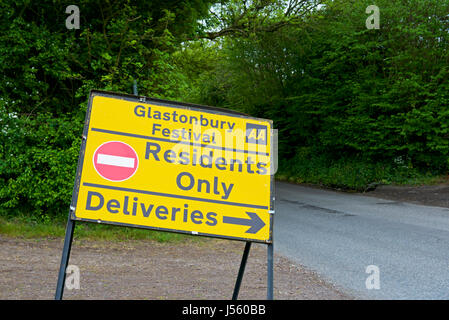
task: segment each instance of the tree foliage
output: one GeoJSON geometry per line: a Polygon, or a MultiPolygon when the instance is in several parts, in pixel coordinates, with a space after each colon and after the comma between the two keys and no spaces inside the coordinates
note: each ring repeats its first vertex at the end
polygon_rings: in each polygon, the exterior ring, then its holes
{"type": "Polygon", "coordinates": [[[69,15],[64,12],[71,1],[46,0],[42,1],[16,0],[5,0],[0,2],[0,123],[2,127],[0,134],[0,207],[13,213],[14,209],[45,214],[59,213],[68,205],[73,184],[88,92],[92,89],[100,89],[131,93],[133,79],[137,80],[140,94],[155,97],[180,99],[186,86],[185,76],[178,71],[172,57],[182,40],[196,32],[198,28],[197,21],[205,16],[212,1],[206,0],[184,1],[167,0],[161,1],[134,1],[120,0],[110,1],[80,0],[77,4],[80,10],[80,29],[68,30],[64,22],[69,15]]]}
{"type": "Polygon", "coordinates": [[[233,108],[241,108],[253,115],[274,119],[275,125],[279,130],[281,169],[288,172],[298,164],[312,161],[325,162],[327,166],[343,161],[400,166],[438,173],[446,173],[449,167],[448,124],[449,2],[437,0],[380,0],[373,3],[380,8],[380,29],[367,29],[365,23],[369,15],[364,11],[373,1],[353,1],[333,0],[303,16],[300,23],[289,24],[272,32],[256,32],[244,37],[227,38],[222,43],[224,59],[209,75],[216,75],[221,81],[211,80],[207,83],[216,83],[210,89],[213,94],[222,87],[221,105],[233,108]]]}
{"type": "Polygon", "coordinates": [[[148,1],[110,0],[82,0],[78,2],[81,20],[79,30],[67,30],[65,8],[72,3],[58,0],[3,0],[0,6],[0,209],[46,214],[65,211],[71,194],[87,97],[90,89],[102,89],[131,93],[133,79],[137,80],[140,94],[153,97],[173,99],[232,108],[255,116],[273,119],[279,134],[280,171],[284,175],[297,176],[299,181],[321,182],[328,185],[347,186],[363,189],[368,183],[392,179],[393,172],[408,178],[419,171],[437,174],[449,171],[449,0],[264,0],[244,1],[182,0],[148,1]],[[367,29],[365,23],[368,15],[365,8],[374,4],[380,8],[380,29],[367,29]]]}

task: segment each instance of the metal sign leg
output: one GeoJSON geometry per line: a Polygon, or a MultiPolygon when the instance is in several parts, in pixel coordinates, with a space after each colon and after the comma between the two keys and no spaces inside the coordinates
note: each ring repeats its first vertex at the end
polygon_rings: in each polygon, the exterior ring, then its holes
{"type": "Polygon", "coordinates": [[[273,243],[269,243],[267,247],[267,300],[273,300],[273,255],[274,247],[273,243]]]}
{"type": "Polygon", "coordinates": [[[232,300],[237,300],[240,288],[240,287],[245,269],[247,260],[249,253],[251,245],[251,242],[246,242],[245,247],[240,266],[237,279],[235,285],[234,291],[233,293],[232,300]]]}
{"type": "Polygon", "coordinates": [[[137,82],[134,78],[133,83],[133,95],[137,95],[136,96],[138,95],[138,91],[137,82]]]}
{"type": "Polygon", "coordinates": [[[67,224],[66,229],[64,244],[61,261],[59,272],[57,285],[55,297],[55,300],[61,300],[63,295],[65,280],[65,275],[70,255],[71,247],[73,238],[73,234],[75,226],[75,221],[71,220],[69,215],[67,224]]]}

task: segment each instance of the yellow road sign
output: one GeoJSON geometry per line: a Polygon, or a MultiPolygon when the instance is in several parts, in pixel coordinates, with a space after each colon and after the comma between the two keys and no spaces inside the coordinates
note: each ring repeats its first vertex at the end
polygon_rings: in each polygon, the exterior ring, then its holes
{"type": "Polygon", "coordinates": [[[92,91],[90,96],[72,204],[71,219],[89,221],[251,241],[272,243],[273,196],[272,165],[272,121],[250,117],[220,109],[97,91],[92,91]]]}

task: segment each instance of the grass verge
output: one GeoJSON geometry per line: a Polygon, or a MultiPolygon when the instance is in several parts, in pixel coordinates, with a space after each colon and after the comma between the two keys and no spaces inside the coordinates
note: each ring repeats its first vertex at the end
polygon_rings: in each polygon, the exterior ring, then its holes
{"type": "MultiPolygon", "coordinates": [[[[199,241],[200,237],[183,234],[142,229],[101,224],[88,223],[84,222],[77,222],[75,227],[74,238],[79,239],[110,241],[143,240],[151,240],[161,242],[173,242],[189,240],[199,241]]],[[[6,236],[29,239],[42,238],[63,238],[65,234],[66,221],[59,219],[42,219],[33,217],[21,216],[11,217],[0,215],[0,234],[6,236]]]]}

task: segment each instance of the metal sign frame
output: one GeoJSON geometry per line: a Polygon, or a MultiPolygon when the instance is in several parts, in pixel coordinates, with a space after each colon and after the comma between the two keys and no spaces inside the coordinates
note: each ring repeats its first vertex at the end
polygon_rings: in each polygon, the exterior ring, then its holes
{"type": "MultiPolygon", "coordinates": [[[[138,96],[98,90],[91,90],[86,113],[82,138],[75,180],[67,223],[63,249],[56,291],[55,297],[56,301],[62,299],[64,289],[65,273],[68,264],[76,221],[82,221],[98,223],[97,220],[76,217],[75,207],[77,203],[81,180],[86,146],[90,124],[91,115],[93,100],[94,96],[99,96],[129,101],[139,103],[150,103],[156,105],[173,108],[185,109],[252,120],[269,122],[272,129],[272,120],[253,117],[247,115],[233,110],[201,105],[138,96]]],[[[270,224],[269,237],[266,241],[241,237],[235,237],[195,232],[194,235],[219,238],[230,240],[245,241],[246,243],[233,295],[233,299],[237,299],[250,248],[251,242],[257,242],[267,244],[267,299],[273,299],[273,233],[274,211],[274,174],[270,174],[270,205],[268,209],[270,224]]],[[[102,224],[107,224],[170,232],[189,234],[194,234],[189,231],[162,228],[158,227],[138,225],[109,221],[101,221],[102,224]]],[[[270,133],[271,140],[270,149],[270,156],[273,158],[274,145],[273,140],[273,129],[270,133]]],[[[270,161],[270,166],[273,166],[273,161],[270,161]]]]}

